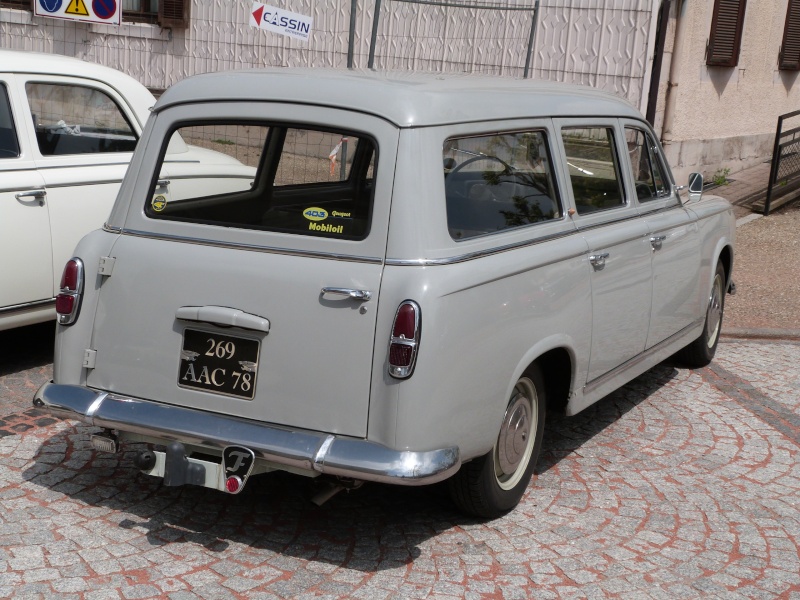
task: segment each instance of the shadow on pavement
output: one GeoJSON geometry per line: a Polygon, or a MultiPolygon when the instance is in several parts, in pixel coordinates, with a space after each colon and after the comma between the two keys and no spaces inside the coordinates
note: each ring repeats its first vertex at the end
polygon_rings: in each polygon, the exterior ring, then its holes
{"type": "Polygon", "coordinates": [[[45,365],[53,361],[55,326],[55,321],[2,331],[0,331],[0,377],[27,369],[45,365]]]}
{"type": "MultiPolygon", "coordinates": [[[[35,463],[22,473],[24,480],[65,495],[75,502],[117,512],[107,521],[108,527],[140,532],[145,541],[142,548],[188,543],[201,546],[211,553],[223,552],[233,545],[243,545],[258,555],[253,562],[313,560],[368,573],[405,566],[421,555],[420,547],[436,535],[438,545],[449,539],[455,554],[483,553],[473,539],[458,529],[481,523],[457,513],[450,503],[445,484],[421,487],[405,487],[368,483],[356,491],[340,493],[319,508],[309,500],[319,488],[319,481],[280,472],[252,477],[241,494],[234,496],[203,488],[188,486],[174,488],[163,486],[162,480],[138,473],[132,461],[140,445],[127,445],[124,452],[115,455],[94,452],[88,437],[96,429],[82,424],[68,427],[45,440],[35,458],[35,463]]],[[[544,449],[537,471],[543,473],[649,397],[651,393],[673,378],[677,370],[666,362],[574,417],[550,419],[546,428],[544,449]]]]}

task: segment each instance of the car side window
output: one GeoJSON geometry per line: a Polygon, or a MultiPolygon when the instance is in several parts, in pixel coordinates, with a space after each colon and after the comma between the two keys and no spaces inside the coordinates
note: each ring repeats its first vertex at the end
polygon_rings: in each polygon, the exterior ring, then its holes
{"type": "Polygon", "coordinates": [[[625,200],[615,144],[613,129],[609,127],[564,127],[561,132],[565,151],[571,185],[578,215],[624,206],[625,200]]]}
{"type": "Polygon", "coordinates": [[[556,219],[562,215],[553,176],[545,131],[526,131],[447,139],[444,145],[443,160],[448,227],[451,237],[457,241],[477,236],[556,219]]]}
{"type": "Polygon", "coordinates": [[[5,85],[0,84],[0,160],[7,158],[15,158],[19,156],[20,150],[12,116],[8,93],[5,85]]]}
{"type": "Polygon", "coordinates": [[[644,202],[665,197],[670,194],[664,175],[664,170],[654,149],[656,145],[648,133],[642,130],[632,127],[625,127],[625,133],[628,152],[634,178],[637,197],[640,202],[644,202]]]}
{"type": "Polygon", "coordinates": [[[98,89],[77,85],[30,82],[25,85],[40,154],[44,156],[53,156],[94,153],[132,152],[136,146],[137,138],[135,132],[120,108],[110,96],[98,89]]]}

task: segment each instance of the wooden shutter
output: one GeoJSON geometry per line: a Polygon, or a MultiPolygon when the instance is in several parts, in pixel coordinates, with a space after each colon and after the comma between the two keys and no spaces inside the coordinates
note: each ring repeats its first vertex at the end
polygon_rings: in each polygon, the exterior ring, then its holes
{"type": "Polygon", "coordinates": [[[187,28],[189,24],[191,0],[160,0],[158,8],[158,22],[161,27],[166,28],[187,28]]]}
{"type": "Polygon", "coordinates": [[[779,58],[779,69],[784,70],[800,70],[800,0],[789,0],[788,5],[783,38],[779,58]]]}
{"type": "Polygon", "coordinates": [[[746,4],[746,0],[715,0],[714,9],[707,51],[707,65],[731,67],[737,66],[740,48],[746,4]]]}

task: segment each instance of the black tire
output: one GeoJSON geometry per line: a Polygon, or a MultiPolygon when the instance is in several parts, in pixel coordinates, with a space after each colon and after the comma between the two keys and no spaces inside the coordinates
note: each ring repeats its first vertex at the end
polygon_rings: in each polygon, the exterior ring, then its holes
{"type": "Polygon", "coordinates": [[[703,332],[697,339],[678,352],[677,357],[680,362],[691,368],[698,368],[706,366],[711,362],[716,352],[722,326],[727,279],[723,265],[718,262],[710,291],[703,332]]]}
{"type": "Polygon", "coordinates": [[[517,381],[505,412],[498,437],[492,450],[485,455],[464,464],[456,474],[448,480],[448,487],[451,498],[458,508],[467,514],[483,518],[496,518],[510,511],[518,504],[529,484],[541,449],[546,411],[545,385],[539,367],[533,366],[517,381]]]}

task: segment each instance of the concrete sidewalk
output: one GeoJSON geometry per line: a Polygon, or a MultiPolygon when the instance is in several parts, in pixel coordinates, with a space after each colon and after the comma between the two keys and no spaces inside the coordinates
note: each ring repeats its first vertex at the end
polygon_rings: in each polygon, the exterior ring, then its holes
{"type": "Polygon", "coordinates": [[[800,209],[796,200],[772,211],[768,217],[752,211],[752,204],[765,200],[770,172],[770,162],[766,162],[731,175],[729,184],[710,189],[707,193],[722,196],[732,203],[737,221],[737,239],[733,278],[737,285],[737,295],[727,297],[723,336],[742,338],[800,340],[800,317],[800,279],[796,274],[796,265],[800,255],[800,244],[797,232],[800,225],[800,209]]]}

